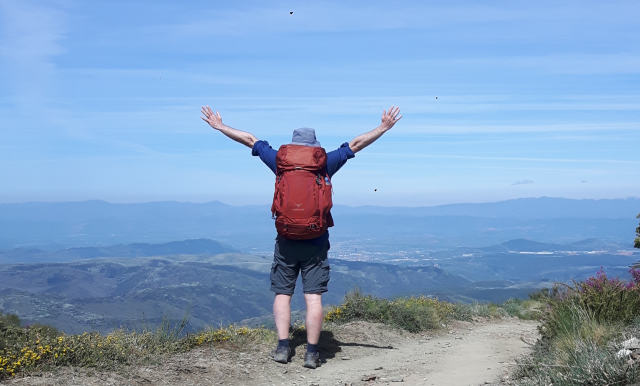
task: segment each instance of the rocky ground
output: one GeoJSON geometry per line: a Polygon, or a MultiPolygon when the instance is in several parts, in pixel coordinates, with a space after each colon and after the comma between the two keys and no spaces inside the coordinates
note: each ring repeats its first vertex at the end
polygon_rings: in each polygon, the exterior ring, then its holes
{"type": "Polygon", "coordinates": [[[54,372],[34,375],[11,380],[7,383],[13,385],[208,385],[452,385],[509,384],[508,373],[517,357],[527,353],[537,338],[536,322],[508,318],[499,320],[480,320],[472,322],[454,322],[440,331],[412,334],[382,325],[364,322],[355,322],[333,327],[323,332],[321,339],[322,366],[314,370],[302,367],[305,344],[295,346],[295,354],[290,364],[279,364],[270,359],[271,348],[261,344],[254,347],[207,347],[168,357],[157,364],[131,367],[112,372],[70,368],[64,368],[54,372]]]}

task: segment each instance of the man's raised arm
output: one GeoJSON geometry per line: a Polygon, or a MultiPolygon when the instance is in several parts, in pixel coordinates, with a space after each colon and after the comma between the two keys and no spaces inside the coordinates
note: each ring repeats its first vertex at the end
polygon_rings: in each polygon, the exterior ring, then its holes
{"type": "Polygon", "coordinates": [[[200,117],[213,128],[221,132],[228,137],[242,144],[252,148],[257,139],[253,134],[232,128],[223,124],[219,112],[214,113],[209,106],[203,106],[201,111],[205,117],[200,117]]]}
{"type": "Polygon", "coordinates": [[[403,117],[399,114],[399,107],[393,106],[387,111],[383,110],[380,126],[366,133],[360,135],[349,142],[350,149],[355,153],[361,150],[379,138],[383,134],[394,126],[397,121],[403,117]]]}

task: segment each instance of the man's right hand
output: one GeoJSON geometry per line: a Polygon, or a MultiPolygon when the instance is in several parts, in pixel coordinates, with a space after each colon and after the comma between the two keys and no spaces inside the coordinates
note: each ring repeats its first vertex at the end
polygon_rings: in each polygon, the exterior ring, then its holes
{"type": "Polygon", "coordinates": [[[252,148],[257,140],[257,139],[253,134],[232,128],[222,123],[221,115],[217,112],[214,113],[212,109],[208,106],[203,106],[201,111],[205,117],[200,117],[213,128],[219,131],[228,137],[242,144],[252,148]]]}
{"type": "Polygon", "coordinates": [[[402,115],[398,115],[399,113],[399,106],[393,106],[387,111],[383,110],[381,121],[381,126],[385,131],[390,129],[394,126],[396,122],[402,118],[402,115]]]}
{"type": "Polygon", "coordinates": [[[223,126],[222,119],[219,112],[213,112],[209,106],[202,106],[201,111],[205,117],[201,117],[204,121],[208,123],[213,129],[220,130],[223,126]]]}

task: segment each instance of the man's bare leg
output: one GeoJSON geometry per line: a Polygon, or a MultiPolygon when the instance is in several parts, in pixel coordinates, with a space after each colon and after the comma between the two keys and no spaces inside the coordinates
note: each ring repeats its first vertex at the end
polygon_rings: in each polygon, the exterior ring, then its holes
{"type": "Polygon", "coordinates": [[[322,306],[322,294],[304,294],[307,312],[306,313],[306,321],[307,341],[311,344],[318,344],[319,339],[322,326],[323,317],[322,306]]]}
{"type": "Polygon", "coordinates": [[[290,304],[291,300],[291,295],[280,294],[276,294],[274,300],[273,309],[274,317],[279,339],[288,339],[289,335],[290,322],[291,316],[290,304]]]}

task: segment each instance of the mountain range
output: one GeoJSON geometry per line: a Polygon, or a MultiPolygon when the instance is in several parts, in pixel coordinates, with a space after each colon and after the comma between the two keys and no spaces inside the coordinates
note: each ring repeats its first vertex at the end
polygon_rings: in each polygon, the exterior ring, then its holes
{"type": "MultiPolygon", "coordinates": [[[[0,311],[17,314],[28,323],[47,323],[69,332],[96,330],[105,332],[121,327],[135,329],[159,326],[164,320],[176,324],[187,314],[192,330],[249,319],[268,322],[273,294],[268,290],[272,256],[238,253],[213,240],[195,239],[156,244],[137,243],[98,247],[67,248],[54,252],[20,248],[2,251],[0,270],[0,311]]],[[[331,269],[330,291],[324,295],[325,304],[339,304],[346,293],[356,288],[366,293],[382,297],[413,295],[428,295],[451,301],[503,301],[511,297],[523,297],[540,288],[550,286],[553,281],[566,281],[591,275],[602,265],[607,266],[608,274],[623,275],[637,256],[627,251],[592,251],[574,244],[566,245],[547,244],[518,238],[491,247],[475,248],[467,247],[436,251],[424,259],[415,259],[396,264],[330,259],[331,269]]],[[[293,309],[302,309],[303,300],[299,293],[293,299],[293,309]]],[[[591,246],[614,245],[596,240],[584,240],[591,246]]]]}
{"type": "MultiPolygon", "coordinates": [[[[400,244],[406,246],[452,247],[461,246],[487,246],[512,239],[523,238],[555,243],[569,243],[588,238],[632,243],[637,222],[635,217],[640,211],[640,199],[578,200],[542,197],[510,200],[493,203],[456,204],[427,207],[359,207],[335,206],[332,211],[336,225],[330,232],[333,241],[346,241],[370,238],[379,245],[400,244]]],[[[48,250],[85,246],[91,247],[133,242],[160,243],[183,239],[211,238],[240,251],[267,250],[272,248],[275,232],[268,205],[232,206],[219,202],[195,203],[168,201],[142,203],[118,204],[97,200],[72,202],[33,202],[0,204],[0,250],[21,247],[48,250]]]]}
{"type": "Polygon", "coordinates": [[[191,239],[186,240],[155,244],[143,243],[120,244],[116,245],[99,247],[74,247],[51,251],[44,250],[37,248],[27,248],[23,247],[6,250],[0,250],[0,263],[50,262],[61,262],[102,257],[126,257],[130,258],[165,255],[182,255],[207,254],[209,255],[237,251],[214,240],[208,239],[191,239]]]}
{"type": "MultiPolygon", "coordinates": [[[[182,255],[128,258],[94,258],[61,263],[6,264],[0,266],[0,311],[7,313],[16,313],[27,323],[47,323],[68,332],[77,332],[89,330],[107,331],[121,327],[136,329],[158,325],[164,320],[176,323],[188,313],[191,329],[197,330],[207,326],[230,323],[270,313],[273,295],[269,290],[269,273],[273,259],[262,256],[232,253],[212,255],[182,255]]],[[[385,297],[413,294],[429,294],[447,298],[451,296],[470,301],[474,286],[470,281],[432,266],[408,267],[386,264],[344,261],[332,259],[330,290],[324,297],[326,304],[339,304],[347,292],[358,288],[367,293],[385,297]]],[[[484,289],[478,288],[479,299],[486,300],[500,295],[495,290],[483,296],[484,289]]],[[[303,298],[299,294],[293,298],[292,308],[302,309],[303,298]]],[[[503,291],[502,298],[513,296],[513,291],[503,291]]]]}
{"type": "MultiPolygon", "coordinates": [[[[188,314],[190,329],[250,319],[259,320],[270,314],[272,298],[268,280],[275,233],[268,206],[230,206],[216,201],[205,203],[161,202],[118,204],[95,200],[76,202],[0,204],[0,311],[15,313],[29,323],[48,323],[70,333],[88,330],[108,331],[118,327],[135,328],[154,327],[166,320],[176,323],[188,314]]],[[[331,288],[324,298],[327,304],[339,304],[347,292],[356,288],[377,296],[428,295],[454,301],[503,301],[510,297],[525,297],[531,292],[560,280],[564,282],[593,275],[602,265],[612,277],[627,275],[628,266],[639,259],[632,245],[640,204],[640,199],[594,200],[573,200],[543,197],[481,204],[461,204],[416,208],[394,207],[356,207],[336,206],[332,211],[337,226],[331,229],[331,288]]],[[[302,309],[303,297],[295,295],[292,308],[302,309]]]]}

